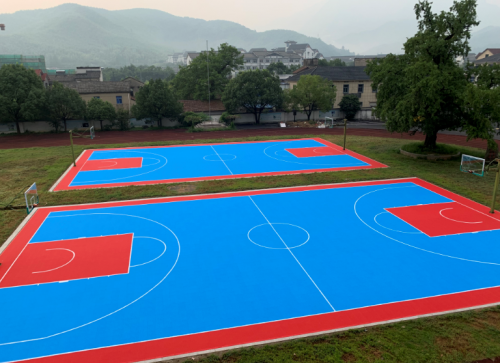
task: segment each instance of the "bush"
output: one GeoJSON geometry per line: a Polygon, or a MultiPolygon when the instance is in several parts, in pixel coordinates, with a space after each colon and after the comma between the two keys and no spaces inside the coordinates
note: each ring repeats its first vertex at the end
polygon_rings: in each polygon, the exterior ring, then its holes
{"type": "Polygon", "coordinates": [[[432,154],[455,155],[460,151],[458,149],[452,146],[444,144],[437,144],[435,148],[431,149],[426,147],[423,142],[415,142],[413,143],[405,144],[400,148],[404,151],[416,154],[421,154],[425,155],[432,154]]]}
{"type": "Polygon", "coordinates": [[[221,116],[220,118],[220,122],[225,123],[223,124],[230,126],[232,123],[234,128],[234,121],[240,116],[236,115],[232,115],[228,112],[224,112],[221,116]]]}
{"type": "Polygon", "coordinates": [[[362,104],[357,96],[358,95],[351,94],[348,94],[344,95],[340,103],[339,102],[340,110],[345,113],[345,118],[349,120],[355,119],[354,118],[357,112],[361,110],[361,106],[362,104]]]}
{"type": "Polygon", "coordinates": [[[116,114],[117,119],[117,123],[120,130],[125,131],[129,130],[131,128],[130,121],[130,115],[128,111],[129,110],[124,110],[122,109],[117,111],[117,116],[116,114]]]}
{"type": "Polygon", "coordinates": [[[179,122],[184,126],[193,127],[198,124],[204,121],[208,121],[210,119],[209,116],[204,113],[184,112],[179,118],[179,122]]]}

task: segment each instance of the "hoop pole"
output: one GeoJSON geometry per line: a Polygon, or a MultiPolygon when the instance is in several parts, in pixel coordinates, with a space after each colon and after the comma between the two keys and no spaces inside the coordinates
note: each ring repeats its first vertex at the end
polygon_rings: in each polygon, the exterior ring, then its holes
{"type": "Polygon", "coordinates": [[[494,214],[495,212],[496,197],[498,188],[500,181],[500,159],[497,159],[497,164],[498,162],[496,173],[496,177],[494,189],[493,194],[492,204],[491,208],[490,213],[494,214]]]}
{"type": "Polygon", "coordinates": [[[69,131],[70,135],[70,139],[71,149],[73,160],[73,164],[75,168],[76,166],[76,162],[74,153],[73,142],[73,135],[72,130],[69,131]]]}
{"type": "Polygon", "coordinates": [[[347,119],[344,119],[344,139],[343,150],[347,149],[346,148],[346,131],[347,123],[347,119]]]}

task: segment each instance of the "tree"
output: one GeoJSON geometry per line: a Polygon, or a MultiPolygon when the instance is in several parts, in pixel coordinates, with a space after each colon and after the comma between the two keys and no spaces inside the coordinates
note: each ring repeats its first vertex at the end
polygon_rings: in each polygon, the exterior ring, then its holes
{"type": "Polygon", "coordinates": [[[498,146],[494,138],[496,128],[500,127],[500,64],[493,65],[486,65],[468,69],[468,78],[475,78],[475,84],[469,83],[466,89],[464,99],[464,114],[465,122],[463,128],[466,131],[468,139],[479,138],[488,140],[486,155],[488,161],[498,156],[498,146]]]}
{"type": "Polygon", "coordinates": [[[98,98],[94,98],[87,102],[86,119],[89,120],[95,120],[100,121],[100,129],[103,130],[103,121],[107,120],[113,122],[116,118],[116,110],[114,106],[110,102],[104,101],[98,98]]]}
{"type": "Polygon", "coordinates": [[[359,100],[357,95],[351,94],[347,94],[345,95],[344,95],[340,103],[339,102],[340,110],[345,113],[345,118],[349,120],[355,119],[354,118],[357,112],[361,110],[362,103],[359,100]]]}
{"type": "Polygon", "coordinates": [[[77,91],[64,87],[61,83],[55,82],[50,89],[47,90],[46,99],[46,106],[49,116],[52,121],[50,122],[58,132],[58,126],[60,122],[63,122],[64,127],[64,131],[67,131],[67,121],[82,117],[85,115],[86,104],[77,91]]]}
{"type": "Polygon", "coordinates": [[[35,120],[41,113],[44,96],[44,87],[41,79],[33,70],[27,69],[24,66],[16,64],[17,65],[6,65],[0,68],[0,122],[6,123],[15,122],[18,134],[20,131],[20,122],[35,120]]]}
{"type": "Polygon", "coordinates": [[[318,64],[320,65],[318,66],[336,66],[334,67],[341,66],[346,66],[346,63],[343,61],[339,59],[328,60],[324,59],[320,59],[318,64]]]}
{"type": "Polygon", "coordinates": [[[229,82],[222,96],[222,101],[225,107],[229,112],[233,112],[242,107],[249,113],[253,113],[257,124],[259,124],[262,112],[266,109],[278,108],[282,106],[284,98],[283,91],[280,86],[280,82],[278,77],[274,76],[267,70],[255,70],[242,72],[229,82]]]}
{"type": "Polygon", "coordinates": [[[267,67],[267,70],[272,73],[279,75],[291,73],[288,67],[283,63],[279,61],[278,62],[272,63],[267,67]]]}
{"type": "Polygon", "coordinates": [[[306,114],[309,121],[312,113],[317,110],[328,111],[332,109],[336,95],[336,89],[330,81],[319,76],[313,75],[303,75],[299,80],[296,86],[291,90],[289,92],[290,101],[294,108],[301,108],[306,114]]]}
{"type": "Polygon", "coordinates": [[[207,72],[209,69],[210,75],[210,99],[214,99],[220,97],[229,81],[232,71],[238,69],[243,63],[243,58],[240,52],[235,48],[225,43],[220,45],[218,51],[211,49],[208,54],[208,70],[207,67],[207,53],[204,52],[194,59],[189,66],[181,67],[178,73],[172,82],[178,96],[181,99],[208,100],[208,80],[207,72]]]}
{"type": "Polygon", "coordinates": [[[104,81],[120,81],[128,77],[133,77],[143,82],[152,79],[161,79],[169,81],[175,77],[175,73],[173,69],[169,67],[164,68],[160,67],[152,66],[138,66],[130,65],[118,69],[114,68],[103,68],[103,75],[104,81]]]}
{"type": "Polygon", "coordinates": [[[130,129],[131,128],[130,121],[130,112],[126,109],[118,109],[116,113],[116,118],[118,125],[119,129],[122,131],[126,131],[130,129]]]}
{"type": "Polygon", "coordinates": [[[183,109],[183,105],[178,101],[168,82],[159,79],[157,80],[152,80],[145,85],[136,95],[136,104],[133,108],[133,113],[135,117],[139,119],[146,118],[150,118],[157,121],[158,127],[163,127],[162,122],[162,118],[178,118],[183,109]]]}
{"type": "Polygon", "coordinates": [[[374,60],[367,67],[367,71],[378,91],[375,114],[386,122],[386,126],[389,131],[396,132],[422,131],[425,135],[425,147],[432,149],[436,147],[437,133],[441,130],[456,130],[463,126],[464,118],[464,110],[463,99],[468,83],[463,71],[456,62],[456,58],[460,56],[466,58],[470,50],[469,43],[472,27],[479,24],[476,20],[476,0],[456,0],[449,11],[436,14],[432,12],[431,5],[427,0],[421,0],[415,6],[415,12],[418,23],[418,32],[404,44],[405,54],[401,55],[389,54],[386,58],[374,60]]]}

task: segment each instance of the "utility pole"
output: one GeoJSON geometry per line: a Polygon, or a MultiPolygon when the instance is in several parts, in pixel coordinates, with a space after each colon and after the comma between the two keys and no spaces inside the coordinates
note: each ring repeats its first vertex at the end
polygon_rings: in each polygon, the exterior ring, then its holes
{"type": "Polygon", "coordinates": [[[208,94],[209,112],[209,118],[211,121],[211,116],[210,93],[210,89],[209,72],[209,64],[208,47],[208,40],[206,41],[207,57],[207,76],[208,94]]]}

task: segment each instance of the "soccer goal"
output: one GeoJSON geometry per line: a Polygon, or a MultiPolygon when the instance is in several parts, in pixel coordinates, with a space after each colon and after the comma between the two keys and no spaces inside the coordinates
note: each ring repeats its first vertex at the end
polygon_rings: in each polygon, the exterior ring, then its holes
{"type": "Polygon", "coordinates": [[[470,173],[479,176],[484,176],[485,170],[485,159],[463,154],[461,164],[459,169],[463,172],[470,173]]]}
{"type": "Polygon", "coordinates": [[[325,117],[325,127],[328,127],[333,128],[334,124],[334,119],[330,117],[325,117]]]}
{"type": "Polygon", "coordinates": [[[24,193],[25,197],[27,212],[27,214],[30,214],[33,209],[39,204],[39,199],[37,191],[37,187],[36,182],[31,185],[29,189],[24,193]]]}

